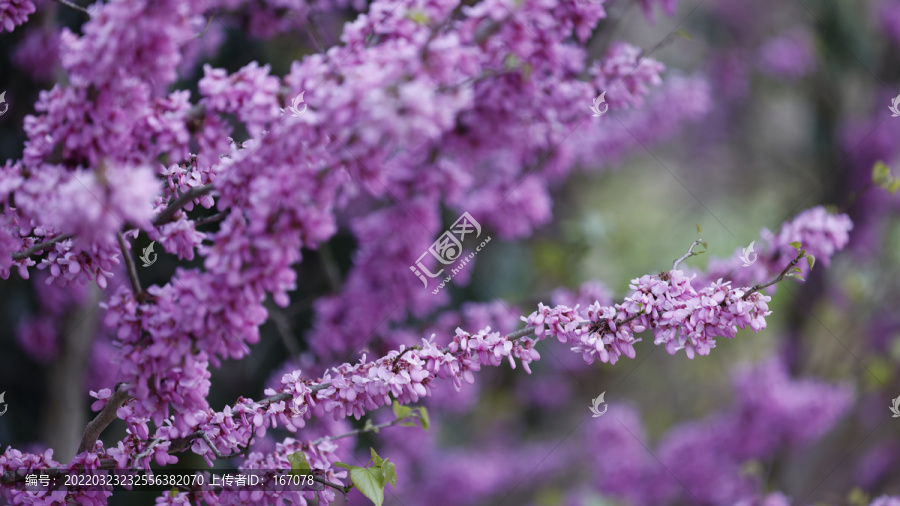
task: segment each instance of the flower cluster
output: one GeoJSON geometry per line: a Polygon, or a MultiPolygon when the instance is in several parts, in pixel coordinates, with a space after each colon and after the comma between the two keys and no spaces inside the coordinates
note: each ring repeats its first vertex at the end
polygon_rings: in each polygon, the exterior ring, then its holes
{"type": "Polygon", "coordinates": [[[9,32],[13,31],[16,26],[22,24],[28,19],[29,15],[35,12],[36,8],[34,4],[31,0],[4,0],[0,5],[0,31],[5,30],[9,32]]]}
{"type": "Polygon", "coordinates": [[[766,326],[765,318],[769,313],[767,303],[771,298],[758,292],[751,293],[745,298],[746,290],[732,288],[730,282],[717,281],[697,291],[691,284],[691,280],[681,270],[673,270],[655,276],[647,275],[632,281],[630,288],[635,291],[620,304],[609,306],[593,303],[583,314],[575,307],[558,306],[554,309],[542,305],[523,321],[536,327],[535,334],[556,337],[562,342],[574,341],[573,351],[581,352],[588,364],[596,360],[613,364],[623,355],[631,359],[635,357],[634,343],[640,342],[633,336],[648,329],[653,329],[656,345],[664,345],[671,356],[683,348],[689,359],[698,354],[705,357],[715,347],[715,337],[734,338],[738,330],[750,326],[756,333],[766,326]]]}
{"type": "MultiPolygon", "coordinates": [[[[763,282],[784,268],[797,251],[791,243],[798,242],[810,254],[814,256],[818,264],[828,266],[836,252],[841,250],[849,243],[849,235],[854,226],[847,214],[830,214],[822,205],[801,212],[791,220],[783,223],[778,232],[774,233],[765,228],[760,231],[761,241],[755,241],[758,246],[750,259],[754,262],[746,267],[742,258],[743,250],[739,247],[731,257],[724,259],[711,259],[705,272],[698,272],[699,279],[706,280],[721,278],[730,279],[735,284],[750,286],[763,282]]],[[[808,263],[801,262],[797,265],[805,278],[809,273],[808,263]]]]}

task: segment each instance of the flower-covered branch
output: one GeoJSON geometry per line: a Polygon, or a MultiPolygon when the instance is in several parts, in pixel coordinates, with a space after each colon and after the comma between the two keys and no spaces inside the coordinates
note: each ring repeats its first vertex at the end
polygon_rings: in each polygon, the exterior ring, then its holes
{"type": "MultiPolygon", "coordinates": [[[[664,345],[671,355],[684,348],[688,356],[707,355],[718,337],[734,338],[738,330],[749,326],[757,332],[765,328],[769,297],[740,288],[720,280],[696,290],[683,271],[673,270],[632,280],[632,294],[621,303],[606,307],[597,302],[582,310],[561,305],[552,308],[539,304],[538,310],[523,319],[527,327],[503,336],[487,328],[472,334],[459,329],[447,348],[436,347],[434,335],[417,347],[395,350],[374,361],[340,365],[315,381],[301,377],[299,370],[283,376],[281,388],[267,391],[268,397],[259,401],[241,398],[237,403],[218,413],[209,410],[196,414],[199,424],[179,430],[168,419],[150,441],[146,419],[133,415],[127,400],[119,410],[129,425],[128,436],[115,447],[103,451],[98,440],[94,455],[101,468],[148,468],[151,456],[161,465],[177,461],[175,454],[189,447],[212,465],[212,459],[226,459],[247,453],[254,437],[263,437],[268,429],[281,425],[291,432],[303,427],[307,419],[329,415],[337,419],[352,416],[358,419],[368,412],[391,403],[410,404],[428,396],[441,380],[450,380],[458,391],[462,382],[474,383],[474,374],[484,366],[498,366],[506,360],[515,369],[517,358],[527,374],[530,362],[541,358],[534,348],[537,341],[553,336],[563,343],[572,341],[572,349],[590,363],[596,359],[613,364],[622,356],[635,358],[635,335],[649,329],[653,331],[656,345],[664,345]]],[[[94,409],[106,409],[114,396],[109,390],[98,393],[94,409]]],[[[781,280],[806,253],[801,251],[767,286],[781,280]]],[[[309,449],[328,443],[333,438],[321,438],[303,447],[309,449]]],[[[326,459],[316,469],[328,471],[334,461],[326,459]]]]}

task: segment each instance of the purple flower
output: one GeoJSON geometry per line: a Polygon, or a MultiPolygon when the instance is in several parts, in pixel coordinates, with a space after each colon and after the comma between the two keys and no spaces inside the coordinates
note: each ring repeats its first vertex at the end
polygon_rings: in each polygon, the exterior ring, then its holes
{"type": "Polygon", "coordinates": [[[816,67],[815,47],[811,35],[802,29],[796,29],[786,34],[769,40],[760,50],[760,64],[762,71],[770,75],[787,79],[796,79],[804,76],[814,71],[816,67]]]}

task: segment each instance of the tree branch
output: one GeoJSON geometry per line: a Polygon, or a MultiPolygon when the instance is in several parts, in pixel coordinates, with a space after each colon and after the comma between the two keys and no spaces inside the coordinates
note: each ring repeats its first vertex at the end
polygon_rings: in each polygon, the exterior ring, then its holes
{"type": "Polygon", "coordinates": [[[116,419],[116,410],[124,404],[129,397],[128,393],[129,387],[127,383],[121,383],[116,386],[116,390],[108,400],[106,405],[90,423],[86,427],[80,444],[76,452],[78,454],[92,450],[101,433],[112,421],[116,419]]]}
{"type": "Polygon", "coordinates": [[[783,280],[791,269],[803,258],[807,256],[805,250],[800,250],[797,255],[783,270],[780,274],[768,282],[756,285],[749,290],[741,299],[745,300],[754,293],[769,286],[773,285],[783,280]]]}
{"type": "Polygon", "coordinates": [[[343,494],[346,500],[346,494],[352,490],[353,486],[343,486],[318,477],[313,475],[313,481],[324,484],[325,485],[334,488],[338,490],[343,494]]]}
{"type": "Polygon", "coordinates": [[[117,233],[117,238],[127,269],[135,295],[141,295],[143,292],[138,276],[135,263],[129,249],[127,247],[123,236],[121,233],[117,233]]]}
{"type": "Polygon", "coordinates": [[[134,458],[133,462],[136,469],[138,464],[138,463],[152,453],[153,449],[157,445],[162,442],[162,438],[158,437],[153,439],[149,445],[141,452],[134,458]]]}
{"type": "Polygon", "coordinates": [[[323,436],[309,443],[311,446],[315,446],[325,441],[330,441],[343,438],[357,435],[369,432],[373,432],[396,425],[404,421],[408,420],[408,418],[398,418],[392,421],[366,427],[359,429],[352,430],[348,432],[331,436],[323,436]]]}
{"type": "Polygon", "coordinates": [[[210,449],[211,449],[218,459],[227,459],[235,457],[245,453],[249,448],[253,437],[252,433],[245,448],[239,451],[229,455],[222,454],[216,447],[212,442],[207,433],[203,431],[200,431],[200,437],[206,442],[210,449]]]}
{"type": "Polygon", "coordinates": [[[212,183],[207,184],[191,188],[183,193],[169,204],[151,223],[155,226],[159,226],[171,222],[176,212],[193,200],[208,194],[213,191],[214,187],[212,183]]]}
{"type": "Polygon", "coordinates": [[[89,17],[93,17],[92,13],[83,7],[79,6],[68,0],[54,0],[62,5],[70,8],[80,12],[86,15],[89,17]]]}
{"type": "MultiPolygon", "coordinates": [[[[195,187],[185,192],[170,203],[151,223],[155,226],[159,226],[171,222],[176,212],[194,199],[208,194],[214,190],[212,183],[195,187]]],[[[22,252],[12,253],[12,260],[22,260],[55,244],[62,241],[73,238],[74,234],[63,234],[54,238],[35,244],[22,252]]],[[[206,219],[203,224],[211,222],[222,218],[215,215],[206,219]]]]}
{"type": "Polygon", "coordinates": [[[674,261],[673,265],[672,270],[675,270],[679,264],[688,258],[697,255],[701,253],[694,253],[693,248],[702,243],[702,239],[698,237],[691,245],[688,250],[686,254],[674,261]]]}
{"type": "Polygon", "coordinates": [[[219,221],[220,221],[226,217],[228,213],[224,212],[221,212],[208,217],[198,218],[195,222],[195,228],[201,226],[219,221]]]}
{"type": "Polygon", "coordinates": [[[35,244],[22,252],[12,253],[12,260],[21,260],[26,258],[37,252],[39,252],[62,241],[73,238],[73,234],[63,234],[52,239],[46,240],[40,243],[35,244]]]}

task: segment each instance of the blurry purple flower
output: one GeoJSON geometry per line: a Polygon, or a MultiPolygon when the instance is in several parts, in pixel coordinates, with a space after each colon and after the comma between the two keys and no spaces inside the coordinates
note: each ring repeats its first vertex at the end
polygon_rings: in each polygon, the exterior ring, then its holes
{"type": "Polygon", "coordinates": [[[772,76],[785,79],[794,79],[802,77],[814,71],[816,67],[815,45],[810,34],[802,29],[796,29],[786,34],[769,40],[760,50],[760,67],[763,72],[772,76]]]}

